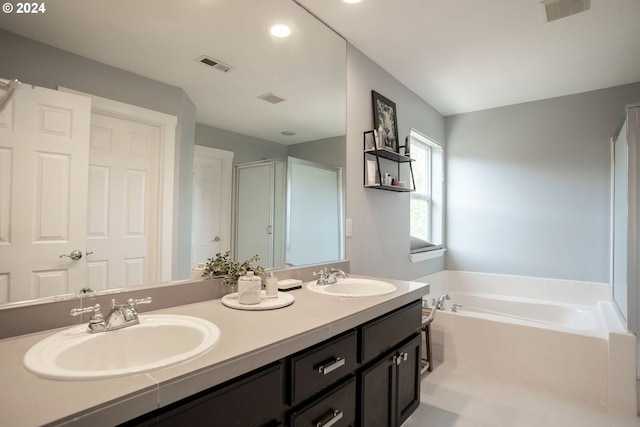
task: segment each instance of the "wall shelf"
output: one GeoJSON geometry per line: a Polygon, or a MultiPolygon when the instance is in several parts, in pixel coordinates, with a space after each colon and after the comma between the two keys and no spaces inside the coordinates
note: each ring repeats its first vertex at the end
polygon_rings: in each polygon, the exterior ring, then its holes
{"type": "MultiPolygon", "coordinates": [[[[386,147],[376,148],[376,144],[373,130],[364,132],[363,139],[364,139],[363,162],[364,175],[363,178],[364,188],[368,188],[396,192],[411,192],[415,191],[415,181],[412,166],[413,159],[407,155],[403,155],[386,147]],[[383,174],[381,164],[381,159],[388,161],[391,165],[385,165],[385,170],[395,169],[395,176],[399,182],[403,182],[401,178],[401,164],[407,164],[410,177],[410,183],[405,182],[405,186],[393,185],[393,183],[383,183],[383,174]],[[371,168],[375,169],[373,172],[371,168]]],[[[406,145],[398,147],[406,149],[406,145]]],[[[389,174],[385,172],[385,175],[389,174]]]]}

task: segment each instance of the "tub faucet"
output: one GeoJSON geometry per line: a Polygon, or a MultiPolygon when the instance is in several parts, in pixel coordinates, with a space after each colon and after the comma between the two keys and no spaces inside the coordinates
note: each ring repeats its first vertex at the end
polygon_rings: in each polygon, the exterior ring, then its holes
{"type": "Polygon", "coordinates": [[[443,293],[445,294],[440,295],[435,305],[435,309],[445,310],[444,309],[445,299],[450,301],[450,297],[447,293],[443,293]]]}
{"type": "Polygon", "coordinates": [[[457,312],[458,307],[463,307],[463,305],[461,304],[456,304],[454,303],[452,307],[451,312],[457,312]]]}

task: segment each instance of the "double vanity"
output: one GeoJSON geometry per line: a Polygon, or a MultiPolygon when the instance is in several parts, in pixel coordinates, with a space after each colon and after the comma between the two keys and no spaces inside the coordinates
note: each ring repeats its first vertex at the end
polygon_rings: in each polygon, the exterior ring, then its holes
{"type": "Polygon", "coordinates": [[[375,426],[367,417],[381,421],[381,414],[392,418],[391,425],[399,425],[419,404],[421,297],[428,292],[428,284],[358,277],[315,289],[313,283],[289,292],[295,299],[293,304],[274,310],[240,310],[226,307],[219,298],[140,314],[140,324],[117,331],[91,334],[84,331],[85,325],[19,336],[0,341],[0,378],[5,386],[0,400],[1,426],[76,425],[171,425],[216,420],[219,425],[350,425],[351,421],[375,426]],[[25,367],[25,355],[29,352],[35,359],[25,367]]]}

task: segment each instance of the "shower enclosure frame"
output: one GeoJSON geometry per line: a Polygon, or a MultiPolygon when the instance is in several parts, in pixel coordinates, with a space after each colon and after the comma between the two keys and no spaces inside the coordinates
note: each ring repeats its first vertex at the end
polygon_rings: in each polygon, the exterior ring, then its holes
{"type": "Polygon", "coordinates": [[[628,331],[636,335],[636,383],[639,414],[640,412],[640,356],[640,293],[638,289],[640,282],[640,235],[640,198],[637,193],[640,188],[640,174],[638,170],[640,163],[640,150],[638,146],[640,131],[640,103],[626,106],[624,119],[612,137],[611,157],[612,161],[611,180],[611,268],[612,300],[628,331]]]}

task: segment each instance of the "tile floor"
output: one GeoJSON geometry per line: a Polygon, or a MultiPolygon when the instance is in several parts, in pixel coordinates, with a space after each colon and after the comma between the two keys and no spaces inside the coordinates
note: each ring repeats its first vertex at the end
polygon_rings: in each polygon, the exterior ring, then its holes
{"type": "Polygon", "coordinates": [[[550,394],[474,373],[468,369],[449,364],[438,364],[431,373],[423,376],[420,406],[402,427],[640,427],[640,418],[608,414],[606,408],[550,394]]]}

